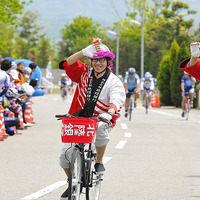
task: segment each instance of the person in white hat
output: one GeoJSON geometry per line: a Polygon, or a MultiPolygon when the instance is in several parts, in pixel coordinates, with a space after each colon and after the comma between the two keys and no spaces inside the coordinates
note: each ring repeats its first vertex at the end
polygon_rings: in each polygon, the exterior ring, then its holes
{"type": "Polygon", "coordinates": [[[18,75],[18,71],[14,69],[12,69],[12,71],[11,69],[9,73],[10,79],[10,83],[9,88],[15,88],[15,83],[14,85],[15,80],[19,79],[18,75]]]}

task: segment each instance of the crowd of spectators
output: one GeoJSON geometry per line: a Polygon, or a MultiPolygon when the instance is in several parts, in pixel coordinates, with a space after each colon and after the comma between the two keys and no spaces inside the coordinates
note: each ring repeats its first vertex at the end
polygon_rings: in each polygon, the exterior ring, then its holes
{"type": "Polygon", "coordinates": [[[31,73],[35,71],[37,66],[33,61],[27,68],[23,62],[19,62],[16,64],[9,59],[4,59],[0,57],[0,104],[4,110],[4,115],[5,131],[7,135],[13,136],[19,130],[27,129],[27,127],[30,127],[34,124],[26,121],[25,112],[27,105],[30,104],[30,99],[34,92],[39,80],[35,79],[30,80],[31,73]],[[23,118],[23,123],[20,122],[20,117],[23,118]]]}

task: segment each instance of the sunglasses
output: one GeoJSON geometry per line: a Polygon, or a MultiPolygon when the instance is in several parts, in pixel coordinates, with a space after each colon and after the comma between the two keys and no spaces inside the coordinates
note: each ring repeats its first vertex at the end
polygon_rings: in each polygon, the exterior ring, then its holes
{"type": "Polygon", "coordinates": [[[106,60],[106,58],[102,57],[103,58],[99,58],[91,59],[91,62],[96,63],[99,61],[100,63],[104,63],[106,60]]]}

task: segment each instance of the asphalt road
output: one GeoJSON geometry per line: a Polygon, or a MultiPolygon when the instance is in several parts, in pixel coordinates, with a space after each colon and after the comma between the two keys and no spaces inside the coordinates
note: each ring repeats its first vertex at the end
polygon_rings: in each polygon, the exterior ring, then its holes
{"type": "MultiPolygon", "coordinates": [[[[103,178],[100,200],[195,200],[200,199],[200,110],[191,110],[190,119],[187,121],[181,117],[181,109],[175,109],[152,108],[148,114],[145,114],[144,108],[139,105],[133,112],[133,119],[130,123],[124,116],[124,107],[121,113],[122,115],[117,124],[110,134],[110,142],[106,150],[105,157],[105,161],[106,173],[103,178]]],[[[44,95],[46,96],[33,98],[33,109],[35,125],[27,130],[21,131],[22,135],[16,135],[7,139],[0,143],[0,200],[26,200],[30,199],[51,200],[59,200],[60,195],[67,188],[65,175],[58,163],[58,159],[61,145],[60,132],[60,122],[55,119],[56,114],[65,114],[69,108],[71,97],[63,102],[59,95],[44,95]]],[[[81,199],[85,199],[83,195],[81,199]]]]}

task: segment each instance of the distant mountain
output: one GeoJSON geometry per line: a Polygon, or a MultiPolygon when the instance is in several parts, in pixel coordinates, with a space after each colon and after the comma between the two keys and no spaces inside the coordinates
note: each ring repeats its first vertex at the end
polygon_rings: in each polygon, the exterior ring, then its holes
{"type": "MultiPolygon", "coordinates": [[[[131,0],[55,0],[33,0],[34,2],[30,5],[26,7],[26,11],[27,10],[37,11],[41,16],[39,20],[38,19],[38,24],[44,27],[44,31],[53,39],[59,40],[61,37],[61,30],[67,22],[71,23],[75,17],[82,16],[86,16],[91,18],[95,21],[105,26],[110,26],[115,22],[126,17],[126,12],[133,11],[132,7],[131,7],[125,3],[131,0]],[[116,13],[115,9],[117,10],[118,14],[116,13]]],[[[200,9],[200,4],[195,0],[181,0],[184,2],[188,3],[191,9],[199,11],[200,9]]],[[[195,22],[197,25],[200,21],[200,11],[195,15],[195,22]]],[[[189,16],[190,19],[193,16],[189,16]]]]}

